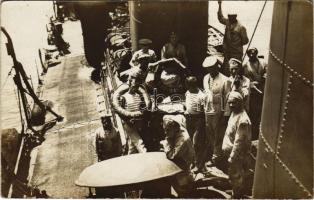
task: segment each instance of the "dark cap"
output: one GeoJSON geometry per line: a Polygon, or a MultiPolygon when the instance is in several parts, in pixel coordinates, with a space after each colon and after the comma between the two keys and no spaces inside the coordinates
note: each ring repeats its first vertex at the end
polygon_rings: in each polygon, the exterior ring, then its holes
{"type": "Polygon", "coordinates": [[[186,78],[185,83],[188,85],[193,86],[197,86],[197,78],[194,76],[190,76],[186,78]]]}
{"type": "Polygon", "coordinates": [[[149,39],[140,39],[139,42],[140,45],[147,45],[152,44],[152,41],[149,39]]]}
{"type": "Polygon", "coordinates": [[[247,52],[248,54],[253,53],[259,54],[258,53],[258,52],[257,48],[253,47],[255,48],[250,48],[247,52]]]}

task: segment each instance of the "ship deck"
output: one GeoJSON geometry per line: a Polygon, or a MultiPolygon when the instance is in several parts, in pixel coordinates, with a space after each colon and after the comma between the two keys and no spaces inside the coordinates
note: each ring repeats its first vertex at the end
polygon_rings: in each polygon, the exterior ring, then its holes
{"type": "Polygon", "coordinates": [[[64,117],[64,121],[59,123],[47,132],[45,136],[46,140],[32,152],[29,173],[29,180],[31,185],[37,186],[42,190],[46,190],[49,196],[60,198],[84,198],[88,193],[88,189],[75,186],[74,182],[85,167],[97,162],[97,158],[94,143],[95,139],[95,129],[101,126],[100,118],[100,114],[97,109],[96,100],[99,95],[97,92],[101,90],[101,86],[93,83],[89,78],[92,69],[84,65],[84,55],[77,52],[81,51],[73,49],[82,47],[75,42],[81,43],[81,41],[73,41],[81,37],[72,37],[73,33],[80,34],[80,30],[74,28],[79,28],[79,22],[69,22],[64,25],[66,35],[64,36],[66,40],[70,42],[72,53],[62,58],[62,63],[49,69],[45,77],[43,89],[42,99],[48,99],[54,103],[53,109],[64,117]]]}
{"type": "MultiPolygon", "coordinates": [[[[105,93],[109,95],[120,81],[113,75],[108,66],[103,78],[103,83],[99,86],[89,79],[92,68],[86,66],[86,61],[84,56],[81,31],[79,22],[70,22],[68,21],[63,24],[65,41],[69,42],[71,54],[62,57],[60,64],[50,68],[44,78],[44,83],[41,96],[41,99],[53,101],[53,108],[56,112],[64,117],[64,121],[56,124],[53,128],[47,131],[44,142],[32,151],[28,174],[28,181],[31,186],[40,188],[40,190],[46,190],[49,196],[55,198],[86,198],[89,194],[89,188],[75,186],[75,181],[83,170],[87,167],[97,162],[97,158],[95,146],[95,130],[101,126],[100,117],[106,114],[113,114],[114,120],[119,130],[122,143],[125,146],[125,134],[121,124],[121,121],[117,114],[111,112],[108,102],[108,96],[104,96],[105,93]]],[[[230,195],[222,190],[218,190],[211,186],[212,181],[210,177],[206,178],[203,174],[198,174],[195,178],[200,193],[204,193],[205,196],[218,197],[214,195],[220,194],[220,197],[230,197],[230,195]],[[209,192],[216,191],[216,193],[209,192]]],[[[224,175],[211,168],[210,173],[223,177],[224,175]]],[[[53,117],[48,115],[47,122],[53,117]]]]}

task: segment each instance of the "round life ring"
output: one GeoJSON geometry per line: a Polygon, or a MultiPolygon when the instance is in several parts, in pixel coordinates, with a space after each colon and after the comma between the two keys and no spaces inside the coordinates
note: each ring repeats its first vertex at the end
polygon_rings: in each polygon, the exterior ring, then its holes
{"type": "MultiPolygon", "coordinates": [[[[123,116],[132,118],[141,117],[143,114],[143,112],[139,111],[134,111],[132,112],[122,108],[119,102],[119,98],[125,93],[129,90],[129,86],[126,84],[122,84],[114,91],[112,99],[112,103],[113,107],[118,114],[123,116]]],[[[151,100],[147,92],[142,85],[138,89],[139,94],[142,96],[143,96],[146,107],[147,109],[151,104],[151,100]]]]}

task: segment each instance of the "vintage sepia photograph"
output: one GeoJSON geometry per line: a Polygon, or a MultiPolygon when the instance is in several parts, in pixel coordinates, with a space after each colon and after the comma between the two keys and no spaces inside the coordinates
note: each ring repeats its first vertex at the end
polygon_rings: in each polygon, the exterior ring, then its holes
{"type": "Polygon", "coordinates": [[[194,0],[72,0],[43,1],[1,1],[0,69],[1,85],[0,111],[1,149],[1,198],[106,199],[313,199],[313,2],[309,0],[194,0]]]}

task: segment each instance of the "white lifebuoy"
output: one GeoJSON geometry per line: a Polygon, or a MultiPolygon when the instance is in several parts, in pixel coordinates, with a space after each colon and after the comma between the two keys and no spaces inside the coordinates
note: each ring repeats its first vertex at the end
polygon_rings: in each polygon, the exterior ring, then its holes
{"type": "MultiPolygon", "coordinates": [[[[132,118],[141,117],[143,114],[143,112],[139,111],[134,111],[132,112],[122,108],[119,102],[119,98],[129,90],[129,86],[126,84],[122,84],[117,88],[113,94],[112,101],[112,103],[113,107],[118,114],[123,116],[132,118]]],[[[147,92],[142,85],[138,88],[138,92],[143,96],[146,107],[147,109],[151,104],[151,100],[147,92]]]]}

